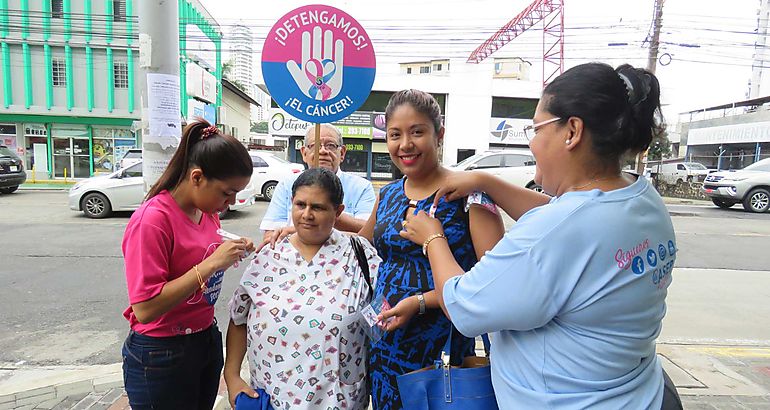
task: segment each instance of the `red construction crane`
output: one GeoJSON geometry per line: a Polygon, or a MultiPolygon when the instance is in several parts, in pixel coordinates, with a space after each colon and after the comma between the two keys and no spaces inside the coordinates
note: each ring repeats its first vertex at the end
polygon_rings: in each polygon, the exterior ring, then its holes
{"type": "Polygon", "coordinates": [[[472,52],[467,62],[472,63],[479,63],[499,49],[538,23],[543,22],[543,86],[547,85],[554,77],[563,72],[564,62],[564,0],[536,0],[472,52]]]}

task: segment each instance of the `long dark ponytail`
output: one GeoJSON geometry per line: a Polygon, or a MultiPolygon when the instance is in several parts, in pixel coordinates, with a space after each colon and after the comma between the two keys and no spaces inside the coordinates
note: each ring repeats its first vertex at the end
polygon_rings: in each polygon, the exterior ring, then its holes
{"type": "Polygon", "coordinates": [[[224,134],[203,119],[197,119],[185,127],[180,143],[163,174],[148,192],[146,199],[150,199],[164,190],[171,190],[182,182],[191,168],[198,167],[207,178],[222,180],[237,176],[246,177],[252,175],[252,162],[247,150],[239,141],[230,135],[224,134]]]}

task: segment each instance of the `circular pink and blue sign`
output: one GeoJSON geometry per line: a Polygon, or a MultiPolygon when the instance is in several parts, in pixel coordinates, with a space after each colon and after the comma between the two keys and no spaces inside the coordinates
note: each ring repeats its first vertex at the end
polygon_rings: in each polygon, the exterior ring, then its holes
{"type": "Polygon", "coordinates": [[[279,106],[294,117],[313,123],[330,123],[346,117],[355,111],[364,103],[370,92],[375,78],[376,64],[375,55],[369,36],[361,25],[344,11],[325,5],[308,5],[293,10],[279,19],[268,33],[262,52],[262,72],[270,94],[279,106]]]}

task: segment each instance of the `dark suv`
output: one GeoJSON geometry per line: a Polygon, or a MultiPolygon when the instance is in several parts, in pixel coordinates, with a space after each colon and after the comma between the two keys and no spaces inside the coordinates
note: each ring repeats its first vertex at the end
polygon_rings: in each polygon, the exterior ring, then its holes
{"type": "Polygon", "coordinates": [[[4,145],[0,145],[0,193],[9,194],[17,190],[19,186],[26,181],[26,174],[21,159],[11,150],[4,145]]]}

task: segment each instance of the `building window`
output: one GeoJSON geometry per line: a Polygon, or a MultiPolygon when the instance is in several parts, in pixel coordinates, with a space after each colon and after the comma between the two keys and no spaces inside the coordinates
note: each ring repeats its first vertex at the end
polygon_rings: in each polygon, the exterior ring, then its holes
{"type": "Polygon", "coordinates": [[[63,18],[64,13],[63,10],[63,0],[52,0],[51,3],[51,14],[52,18],[63,18]]]}
{"type": "Polygon", "coordinates": [[[430,73],[430,66],[424,66],[420,67],[420,72],[421,74],[430,73]]]}
{"type": "MultiPolygon", "coordinates": [[[[125,157],[129,150],[136,147],[136,141],[129,129],[114,129],[93,127],[93,165],[94,173],[108,173],[119,169],[121,160],[125,157]]],[[[142,155],[136,154],[140,157],[142,155]]]]}
{"type": "Polygon", "coordinates": [[[433,71],[441,71],[442,69],[442,64],[433,64],[433,71]]]}
{"type": "Polygon", "coordinates": [[[66,66],[64,61],[60,59],[52,59],[52,78],[54,87],[66,87],[66,66]]]}
{"type": "Polygon", "coordinates": [[[128,88],[128,66],[126,62],[115,62],[114,65],[114,80],[115,88],[126,89],[128,88]]]}
{"type": "Polygon", "coordinates": [[[411,74],[412,73],[412,69],[411,67],[407,67],[406,72],[407,74],[411,74]]]}
{"type": "Polygon", "coordinates": [[[9,150],[13,152],[18,152],[17,145],[17,135],[16,137],[17,130],[15,124],[0,124],[0,147],[5,146],[9,150]]]}
{"type": "Polygon", "coordinates": [[[125,0],[113,0],[113,21],[118,22],[126,22],[126,5],[125,0]]]}
{"type": "Polygon", "coordinates": [[[14,137],[15,139],[16,133],[16,128],[15,124],[0,124],[0,135],[9,135],[14,137]]]}

